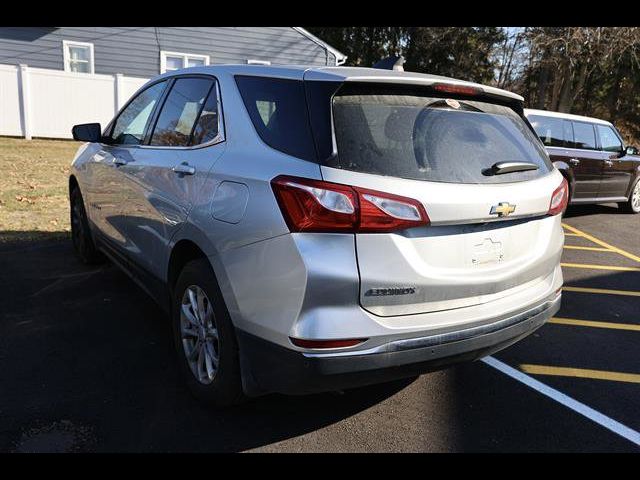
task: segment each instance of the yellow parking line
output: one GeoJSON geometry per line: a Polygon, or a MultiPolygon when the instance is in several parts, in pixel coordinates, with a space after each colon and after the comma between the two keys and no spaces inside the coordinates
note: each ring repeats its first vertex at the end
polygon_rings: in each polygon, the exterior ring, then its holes
{"type": "Polygon", "coordinates": [[[617,247],[611,245],[590,235],[583,232],[572,226],[562,223],[563,227],[570,230],[571,232],[583,237],[603,247],[610,249],[623,256],[640,263],[640,257],[625,251],[617,247]]]}
{"type": "Polygon", "coordinates": [[[562,291],[585,293],[602,294],[606,294],[628,296],[636,296],[640,297],[640,291],[635,291],[617,290],[609,289],[591,288],[581,287],[563,286],[562,291]]]}
{"type": "Polygon", "coordinates": [[[572,245],[564,245],[564,248],[567,249],[583,250],[594,251],[608,252],[617,253],[607,248],[599,247],[574,246],[572,245]]]}
{"type": "Polygon", "coordinates": [[[640,331],[640,325],[635,324],[617,323],[612,322],[590,321],[566,318],[553,317],[549,322],[550,323],[568,325],[581,326],[597,328],[617,329],[621,330],[640,331]]]}
{"type": "Polygon", "coordinates": [[[624,382],[631,383],[640,383],[640,375],[636,374],[617,372],[596,370],[573,368],[558,367],[539,365],[523,364],[519,366],[524,373],[543,375],[559,376],[583,378],[624,382]]]}
{"type": "Polygon", "coordinates": [[[626,271],[633,271],[640,272],[640,268],[636,267],[627,267],[617,266],[601,265],[587,264],[565,263],[561,263],[561,267],[572,268],[594,269],[603,270],[626,271]]]}

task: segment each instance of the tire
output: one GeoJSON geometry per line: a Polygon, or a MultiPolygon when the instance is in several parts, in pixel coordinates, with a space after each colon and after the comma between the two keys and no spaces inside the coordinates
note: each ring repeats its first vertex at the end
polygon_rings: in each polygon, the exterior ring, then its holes
{"type": "Polygon", "coordinates": [[[636,214],[640,213],[640,178],[635,183],[631,190],[628,202],[619,203],[619,207],[627,213],[636,214]]]}
{"type": "Polygon", "coordinates": [[[79,187],[75,186],[70,192],[70,213],[71,233],[74,249],[81,262],[85,264],[93,264],[102,263],[106,258],[98,251],[93,240],[90,229],[82,196],[79,187]]]}
{"type": "Polygon", "coordinates": [[[242,403],[245,399],[242,389],[239,360],[238,347],[234,329],[224,302],[213,271],[207,259],[198,259],[187,263],[181,272],[176,283],[172,297],[172,328],[178,363],[182,374],[192,394],[200,401],[216,407],[224,407],[242,403]]]}

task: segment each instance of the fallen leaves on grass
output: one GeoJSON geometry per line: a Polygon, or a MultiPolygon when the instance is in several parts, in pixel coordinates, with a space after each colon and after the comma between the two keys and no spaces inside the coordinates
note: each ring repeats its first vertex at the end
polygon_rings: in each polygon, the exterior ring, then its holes
{"type": "Polygon", "coordinates": [[[37,198],[31,198],[26,196],[20,195],[16,195],[15,198],[17,201],[22,203],[24,202],[28,202],[26,203],[31,204],[35,203],[36,199],[37,198]]]}
{"type": "Polygon", "coordinates": [[[0,242],[14,240],[19,236],[21,241],[28,238],[50,238],[54,232],[66,237],[71,227],[68,216],[68,183],[70,164],[78,147],[76,142],[37,139],[29,140],[0,137],[0,182],[0,242]]]}

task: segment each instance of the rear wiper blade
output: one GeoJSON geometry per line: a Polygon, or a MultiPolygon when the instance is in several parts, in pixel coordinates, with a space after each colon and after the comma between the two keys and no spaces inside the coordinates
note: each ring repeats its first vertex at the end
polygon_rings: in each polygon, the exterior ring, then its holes
{"type": "Polygon", "coordinates": [[[497,162],[489,169],[488,174],[497,175],[516,172],[535,170],[539,168],[537,164],[526,162],[497,162]]]}

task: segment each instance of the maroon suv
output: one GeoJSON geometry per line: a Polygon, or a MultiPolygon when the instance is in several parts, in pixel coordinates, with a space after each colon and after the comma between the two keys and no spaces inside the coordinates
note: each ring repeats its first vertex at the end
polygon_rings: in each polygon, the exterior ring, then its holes
{"type": "Polygon", "coordinates": [[[625,145],[617,129],[609,122],[599,119],[549,111],[526,109],[525,115],[544,144],[553,163],[565,176],[570,186],[570,204],[616,203],[628,213],[640,213],[640,156],[637,148],[625,145]]]}

